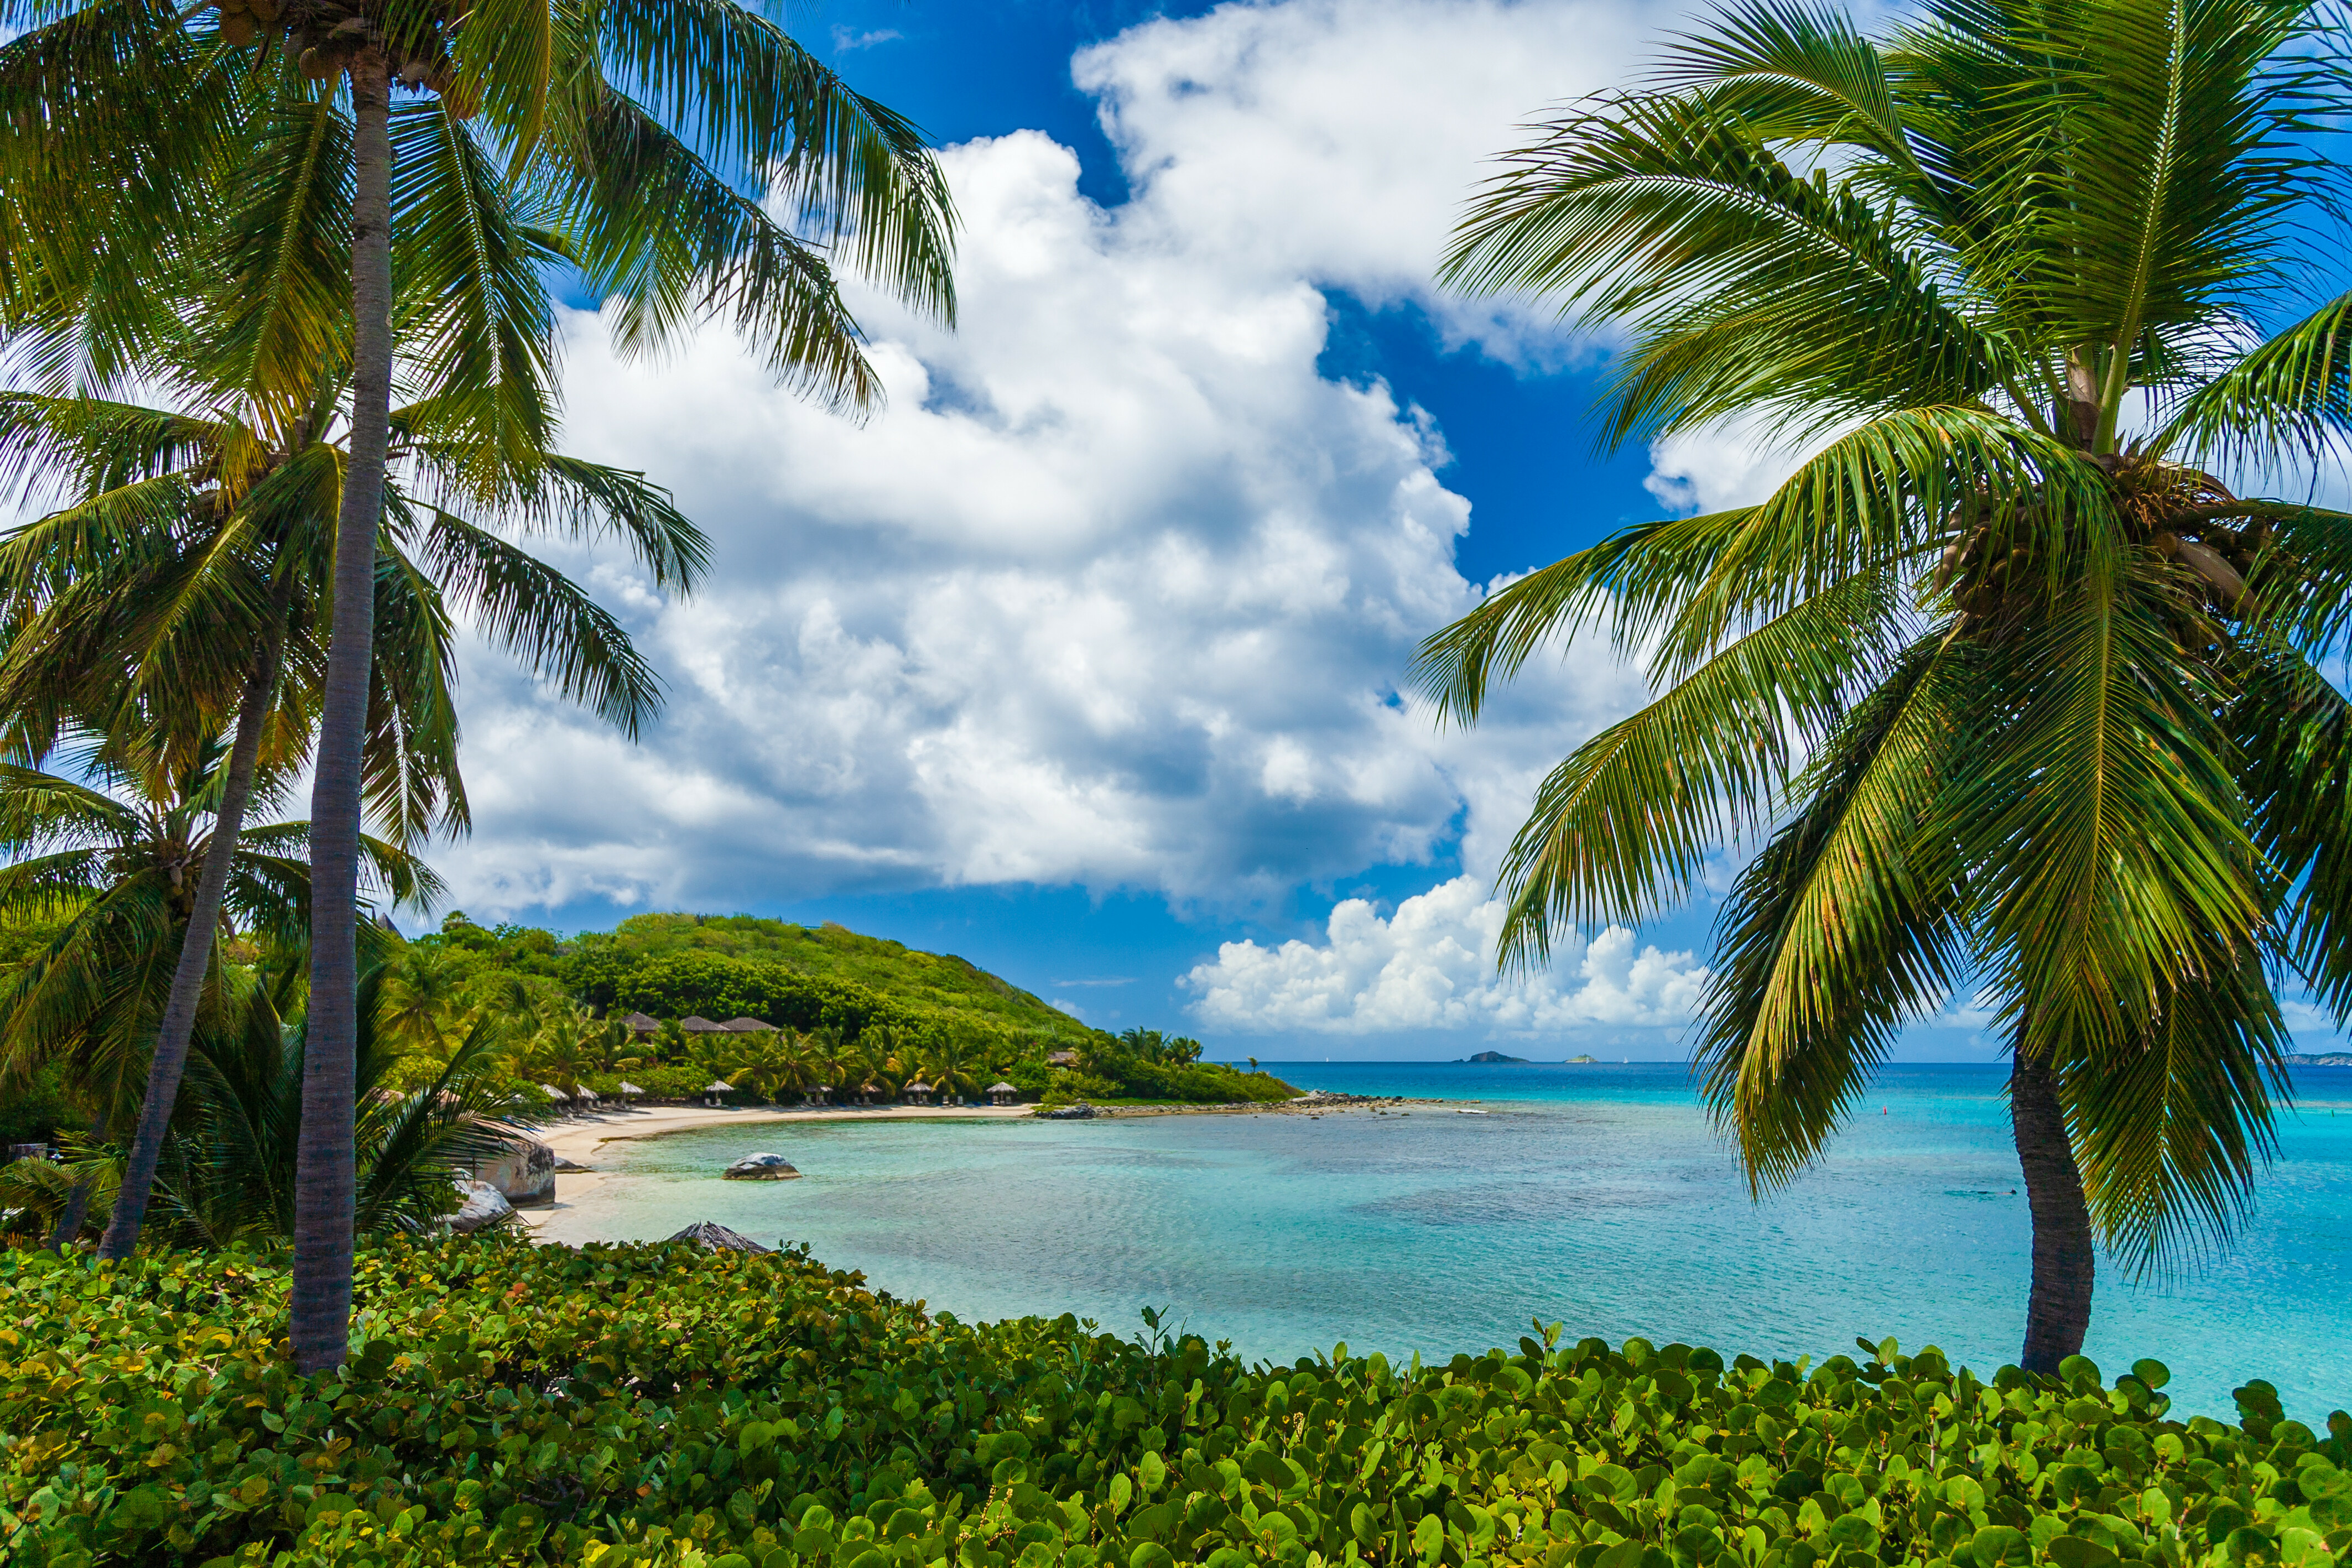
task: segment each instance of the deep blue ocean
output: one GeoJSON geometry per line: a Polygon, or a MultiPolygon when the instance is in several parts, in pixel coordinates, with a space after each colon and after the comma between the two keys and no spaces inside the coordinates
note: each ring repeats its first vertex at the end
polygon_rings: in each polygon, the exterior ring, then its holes
{"type": "MultiPolygon", "coordinates": [[[[1890,1067],[1820,1166],[1759,1203],[1707,1124],[1681,1064],[1598,1066],[1267,1062],[1300,1088],[1444,1098],[1487,1113],[1422,1105],[1408,1114],[1178,1116],[1092,1122],[833,1122],[721,1128],[606,1146],[594,1163],[614,1177],[550,1218],[541,1233],[566,1241],[656,1238],[709,1218],[763,1240],[807,1241],[823,1260],[969,1320],[1071,1312],[1126,1334],[1150,1305],[1251,1357],[1288,1358],[1344,1341],[1353,1352],[1436,1356],[1514,1343],[1534,1318],[1618,1342],[1633,1333],[1771,1357],[1825,1356],[1889,1334],[1987,1372],[2016,1357],[2029,1266],[2027,1218],[1998,1065],[1890,1067]],[[782,1152],[807,1175],[781,1185],[720,1182],[722,1166],[754,1149],[782,1152]]],[[[2278,1157],[2232,1244],[2160,1280],[2132,1281],[2104,1258],[2087,1353],[2112,1373],[2148,1354],[2169,1364],[2179,1409],[2229,1415],[2231,1388],[2255,1375],[2276,1384],[2290,1413],[2318,1428],[2352,1389],[2352,1068],[2297,1071],[2297,1108],[2280,1122],[2278,1157]]]]}

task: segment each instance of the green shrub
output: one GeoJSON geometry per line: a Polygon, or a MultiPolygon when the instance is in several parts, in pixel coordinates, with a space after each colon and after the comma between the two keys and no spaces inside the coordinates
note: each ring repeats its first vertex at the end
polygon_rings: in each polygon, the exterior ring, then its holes
{"type": "Polygon", "coordinates": [[[2327,1439],[2285,1417],[2267,1384],[2243,1388],[2238,1424],[2169,1417],[2163,1367],[2145,1361],[2108,1385],[2079,1357],[2059,1380],[1977,1376],[1888,1343],[1811,1368],[1668,1345],[1541,1339],[1427,1368],[1346,1354],[1250,1370],[1194,1337],[1117,1340],[1066,1317],[973,1326],[877,1292],[797,1253],[753,1258],[665,1247],[545,1248],[480,1239],[370,1249],[360,1260],[353,1364],[317,1381],[294,1376],[285,1360],[283,1268],[249,1253],[156,1256],[122,1268],[34,1253],[0,1254],[0,1560],[46,1565],[148,1563],[669,1565],[685,1568],[1150,1568],[1370,1563],[1403,1568],[2327,1568],[2352,1541],[2352,1417],[2332,1416],[2327,1439]]]}

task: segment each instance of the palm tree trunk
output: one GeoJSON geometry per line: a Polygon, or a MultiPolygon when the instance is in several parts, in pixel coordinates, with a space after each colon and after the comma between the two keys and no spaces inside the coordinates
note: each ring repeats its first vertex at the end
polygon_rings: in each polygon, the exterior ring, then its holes
{"type": "Polygon", "coordinates": [[[355,179],[352,229],[354,365],[351,431],[334,554],[333,615],[311,808],[312,954],[297,1181],[290,1334],[298,1371],[311,1375],[341,1364],[348,1351],[354,1220],[354,1086],[356,1035],[356,909],[364,739],[372,653],[373,576],[385,462],[392,371],[390,211],[392,152],[388,130],[388,69],[382,47],[371,44],[351,62],[355,179]]]}
{"type": "Polygon", "coordinates": [[[2093,1298],[2095,1266],[2092,1230],[2082,1183],[2049,1065],[2027,1054],[2021,1026],[2014,1055],[2011,1092],[2014,1138],[2026,1185],[2032,1229],[2032,1274],[2025,1336],[2020,1364],[2028,1373],[2055,1374],[2062,1360],[2079,1353],[2088,1327],[2093,1298]]]}
{"type": "Polygon", "coordinates": [[[96,1181],[95,1174],[85,1170],[75,1180],[49,1242],[50,1250],[62,1253],[74,1244],[81,1231],[94,1191],[96,1181]]]}
{"type": "Polygon", "coordinates": [[[251,791],[259,747],[278,675],[283,622],[290,608],[294,574],[289,563],[282,563],[271,600],[271,615],[241,695],[235,738],[221,798],[150,1068],[142,1109],[112,1217],[99,1247],[100,1258],[128,1259],[136,1246],[162,1147],[174,1109],[225,894],[251,791]]]}

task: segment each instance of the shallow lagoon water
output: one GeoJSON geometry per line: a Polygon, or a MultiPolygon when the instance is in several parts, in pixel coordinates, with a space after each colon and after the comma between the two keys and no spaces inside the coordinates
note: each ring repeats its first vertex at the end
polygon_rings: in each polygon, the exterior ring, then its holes
{"type": "MultiPolygon", "coordinates": [[[[1087,1123],[849,1121],[713,1129],[606,1146],[597,1163],[614,1175],[541,1232],[562,1241],[653,1239],[707,1218],[766,1241],[806,1242],[824,1261],[969,1320],[1070,1312],[1126,1333],[1150,1305],[1251,1357],[1288,1358],[1345,1340],[1353,1351],[1444,1356],[1515,1342],[1535,1317],[1616,1341],[1636,1333],[1764,1355],[1822,1357],[1890,1333],[1987,1372],[2015,1356],[2029,1265],[2027,1218],[1997,1065],[1889,1068],[1823,1163],[1786,1191],[1752,1203],[1732,1156],[1709,1131],[1683,1067],[1268,1063],[1299,1087],[1473,1102],[1484,1116],[1425,1105],[1400,1114],[1176,1116],[1087,1123]],[[723,1183],[718,1171],[754,1149],[782,1152],[807,1175],[794,1183],[723,1183]]],[[[2145,1354],[2168,1363],[2179,1408],[2229,1414],[2231,1388],[2252,1375],[2275,1383],[2291,1414],[2318,1427],[2352,1392],[2352,1069],[2297,1071],[2298,1110],[2282,1121],[2279,1157],[2233,1247],[2179,1278],[2135,1285],[2105,1259],[2088,1352],[2111,1372],[2145,1354]]]]}

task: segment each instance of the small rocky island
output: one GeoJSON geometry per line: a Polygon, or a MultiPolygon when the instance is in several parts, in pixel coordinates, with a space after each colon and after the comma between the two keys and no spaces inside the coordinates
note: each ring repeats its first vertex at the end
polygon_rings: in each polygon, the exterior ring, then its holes
{"type": "Polygon", "coordinates": [[[1463,1059],[1468,1064],[1528,1064],[1528,1060],[1508,1055],[1495,1051],[1486,1051],[1463,1059]]]}

